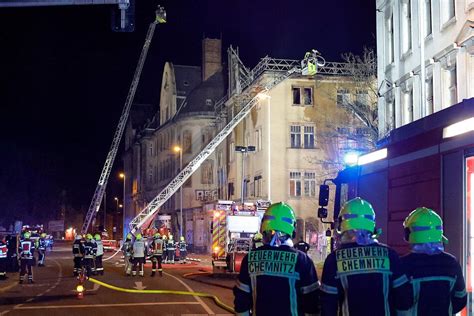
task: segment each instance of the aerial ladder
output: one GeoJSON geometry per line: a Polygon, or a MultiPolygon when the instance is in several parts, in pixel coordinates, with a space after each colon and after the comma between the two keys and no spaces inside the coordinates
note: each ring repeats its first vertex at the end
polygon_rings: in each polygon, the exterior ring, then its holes
{"type": "MultiPolygon", "coordinates": [[[[296,66],[283,73],[276,74],[270,82],[265,85],[256,85],[255,89],[252,89],[252,83],[247,86],[246,92],[242,93],[242,98],[240,99],[241,109],[229,122],[194,159],[190,161],[164,189],[129,223],[130,232],[134,234],[142,229],[148,222],[149,224],[161,207],[185,182],[201,165],[242,120],[249,114],[252,109],[260,100],[265,98],[268,91],[295,73],[302,73],[303,68],[296,66]]],[[[318,62],[317,66],[324,66],[324,63],[318,62]]],[[[253,78],[254,83],[257,78],[253,78]]],[[[313,56],[305,56],[307,58],[313,56]]]]}
{"type": "Polygon", "coordinates": [[[107,184],[119,146],[129,115],[131,107],[140,78],[141,74],[155,30],[157,24],[166,23],[166,13],[163,7],[159,6],[157,7],[155,19],[150,24],[137,66],[134,75],[117,128],[115,132],[111,146],[109,151],[91,202],[82,227],[81,232],[83,234],[87,233],[94,218],[99,210],[106,188],[107,184]]]}

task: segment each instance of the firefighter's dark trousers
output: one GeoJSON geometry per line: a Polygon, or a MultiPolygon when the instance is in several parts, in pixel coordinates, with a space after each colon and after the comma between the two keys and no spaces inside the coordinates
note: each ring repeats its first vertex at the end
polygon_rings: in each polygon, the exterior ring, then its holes
{"type": "Polygon", "coordinates": [[[162,255],[154,255],[151,257],[152,265],[152,276],[154,276],[156,272],[157,271],[158,271],[160,276],[164,275],[163,274],[162,263],[162,255]],[[157,270],[157,266],[158,264],[158,268],[157,270]]]}
{"type": "Polygon", "coordinates": [[[144,269],[145,257],[136,257],[133,259],[133,263],[132,276],[136,276],[137,272],[137,270],[140,276],[144,276],[144,269]]]}
{"type": "Polygon", "coordinates": [[[74,276],[80,275],[79,274],[82,268],[82,257],[78,256],[79,257],[74,257],[74,268],[73,273],[74,271],[74,276]]]}
{"type": "Polygon", "coordinates": [[[96,273],[102,275],[104,274],[104,270],[102,262],[102,255],[95,257],[95,265],[96,273]]]}
{"type": "Polygon", "coordinates": [[[86,270],[87,276],[91,276],[94,270],[94,259],[92,258],[84,258],[82,262],[83,266],[86,270]]]}
{"type": "Polygon", "coordinates": [[[6,278],[7,264],[8,260],[5,256],[4,258],[0,258],[0,280],[2,280],[6,278]]]}
{"type": "Polygon", "coordinates": [[[44,266],[45,256],[45,254],[46,250],[44,249],[38,249],[38,266],[44,266]]]}
{"type": "Polygon", "coordinates": [[[168,252],[167,261],[169,263],[174,263],[175,259],[175,249],[170,249],[166,251],[168,252]]]}
{"type": "Polygon", "coordinates": [[[20,282],[23,282],[24,276],[26,274],[28,274],[28,280],[29,282],[33,281],[33,269],[32,267],[34,263],[34,260],[32,259],[28,259],[22,258],[20,261],[20,282]]]}

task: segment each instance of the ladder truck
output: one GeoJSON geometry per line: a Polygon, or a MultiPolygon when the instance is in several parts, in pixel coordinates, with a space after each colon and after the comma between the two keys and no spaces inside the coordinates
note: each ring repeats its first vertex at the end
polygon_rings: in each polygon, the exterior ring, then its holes
{"type": "Polygon", "coordinates": [[[94,218],[99,210],[106,188],[107,184],[120,143],[129,115],[131,107],[140,78],[141,74],[155,30],[157,24],[166,23],[166,13],[163,7],[159,6],[157,7],[155,19],[150,24],[146,37],[136,69],[125,103],[114,137],[103,168],[84,222],[81,231],[82,235],[87,233],[94,218]]]}
{"type": "MultiPolygon", "coordinates": [[[[149,204],[129,223],[129,229],[132,234],[142,230],[144,226],[150,223],[161,207],[185,182],[201,165],[214,151],[221,143],[233,130],[251,111],[254,106],[262,99],[267,97],[266,93],[292,75],[296,73],[302,73],[303,69],[299,66],[295,66],[284,73],[278,73],[273,76],[270,81],[264,84],[257,75],[249,85],[248,85],[239,98],[240,110],[214,138],[208,144],[195,158],[191,160],[149,204]]],[[[325,66],[321,62],[318,66],[325,66]]]]}

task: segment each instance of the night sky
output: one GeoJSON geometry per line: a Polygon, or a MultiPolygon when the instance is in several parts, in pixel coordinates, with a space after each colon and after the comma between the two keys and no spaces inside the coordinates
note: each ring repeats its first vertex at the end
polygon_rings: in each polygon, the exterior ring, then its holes
{"type": "MultiPolygon", "coordinates": [[[[204,36],[217,38],[222,36],[224,50],[230,45],[239,46],[241,58],[246,65],[253,66],[266,55],[278,58],[300,59],[311,48],[317,48],[328,61],[339,61],[342,53],[351,51],[357,53],[365,46],[375,47],[375,0],[351,1],[347,0],[319,1],[248,0],[228,1],[175,0],[167,1],[136,0],[136,28],[134,33],[116,33],[111,30],[111,8],[106,6],[45,7],[29,8],[0,8],[0,223],[15,218],[55,217],[60,201],[65,200],[76,209],[87,209],[93,194],[123,106],[149,24],[153,18],[156,5],[161,3],[167,11],[168,23],[157,28],[134,102],[158,105],[162,71],[165,61],[187,65],[201,65],[201,40],[204,36]]],[[[108,186],[109,204],[115,195],[121,196],[121,182],[116,176],[122,164],[118,155],[108,186]]]]}

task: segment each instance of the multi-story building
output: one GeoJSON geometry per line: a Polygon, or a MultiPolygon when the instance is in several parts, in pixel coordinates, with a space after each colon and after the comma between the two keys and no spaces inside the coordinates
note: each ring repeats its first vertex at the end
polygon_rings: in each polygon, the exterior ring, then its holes
{"type": "Polygon", "coordinates": [[[381,137],[391,130],[446,108],[474,95],[474,79],[473,75],[474,59],[473,36],[474,2],[470,0],[441,0],[437,1],[425,0],[377,0],[377,37],[379,101],[379,120],[381,137]],[[422,63],[425,71],[422,73],[422,63]]]}
{"type": "MultiPolygon", "coordinates": [[[[129,175],[126,188],[126,224],[137,214],[176,176],[181,169],[205,147],[214,136],[216,127],[214,104],[224,96],[225,90],[221,59],[221,41],[214,39],[203,39],[203,60],[202,67],[183,65],[177,65],[167,62],[164,67],[161,87],[159,111],[147,123],[140,126],[133,127],[133,117],[126,130],[126,145],[124,157],[125,173],[129,175]]],[[[169,214],[162,218],[169,222],[172,232],[178,236],[180,229],[180,213],[183,209],[183,226],[190,226],[182,231],[187,239],[188,243],[202,245],[204,229],[196,229],[201,232],[198,237],[194,236],[194,223],[202,224],[202,202],[206,200],[217,199],[217,186],[216,157],[214,153],[201,166],[182,186],[182,205],[179,191],[161,207],[159,216],[169,214]]]]}

